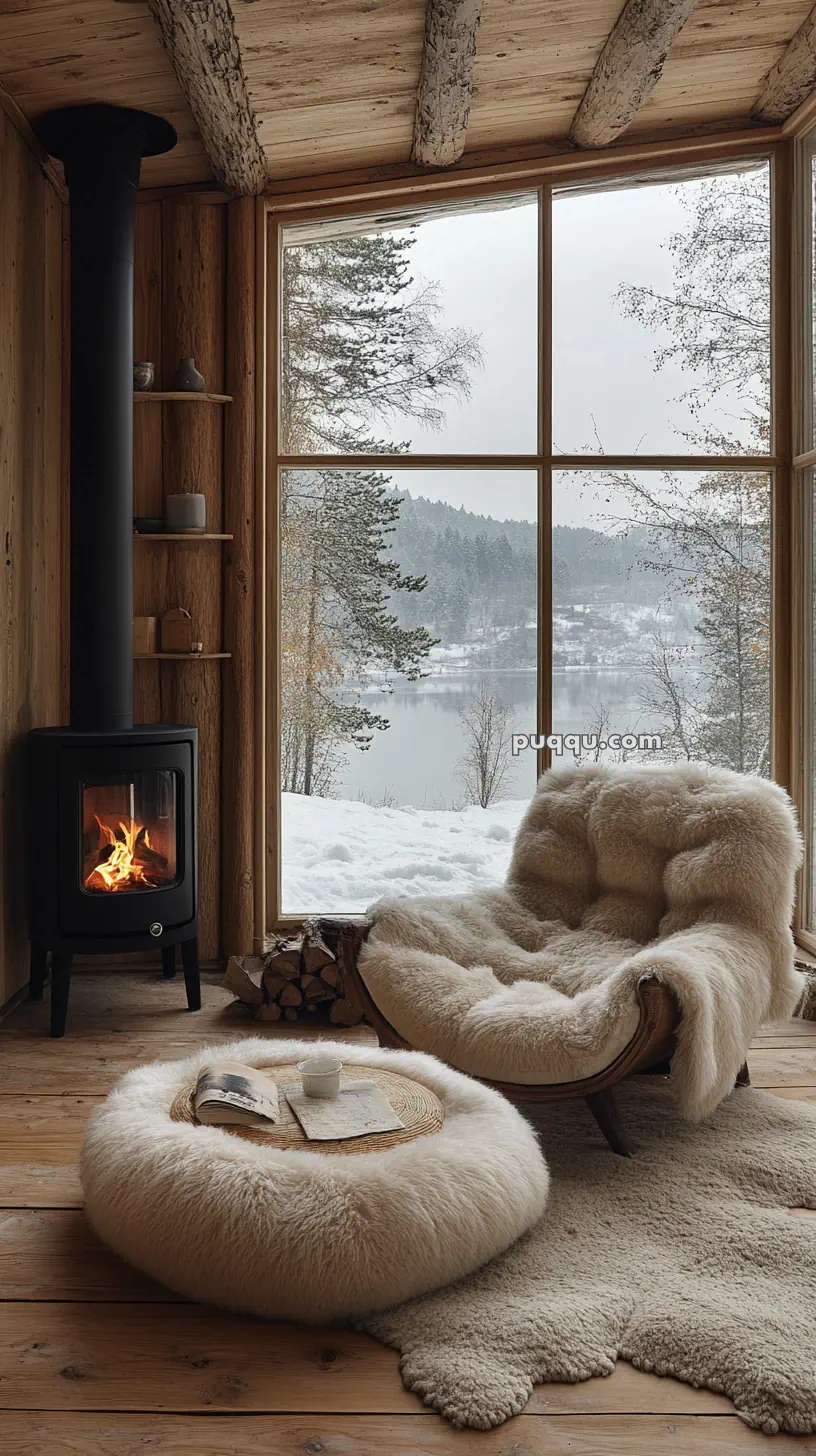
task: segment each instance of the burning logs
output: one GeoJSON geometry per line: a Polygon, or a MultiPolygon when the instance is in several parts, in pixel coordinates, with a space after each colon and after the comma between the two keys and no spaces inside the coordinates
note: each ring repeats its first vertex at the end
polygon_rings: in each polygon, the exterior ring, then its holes
{"type": "Polygon", "coordinates": [[[342,965],[344,949],[343,937],[335,926],[325,934],[318,919],[305,922],[302,934],[290,938],[276,937],[262,955],[229,958],[223,985],[250,1009],[257,1020],[275,1022],[282,1020],[296,1022],[311,1016],[341,1026],[351,1026],[362,1020],[362,1012],[354,1000],[345,995],[342,965]]]}

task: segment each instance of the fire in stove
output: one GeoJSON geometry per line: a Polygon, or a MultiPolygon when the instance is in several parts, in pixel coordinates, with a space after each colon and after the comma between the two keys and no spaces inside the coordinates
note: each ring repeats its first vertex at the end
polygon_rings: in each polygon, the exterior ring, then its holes
{"type": "Polygon", "coordinates": [[[115,784],[85,784],[83,797],[82,887],[87,893],[104,894],[155,890],[176,883],[178,869],[176,823],[176,776],[171,770],[149,770],[135,773],[130,782],[115,784]]]}
{"type": "Polygon", "coordinates": [[[99,832],[98,844],[85,859],[84,888],[90,892],[114,892],[156,889],[173,881],[176,872],[167,857],[152,846],[149,828],[132,819],[121,821],[113,827],[96,814],[94,816],[99,832]]]}

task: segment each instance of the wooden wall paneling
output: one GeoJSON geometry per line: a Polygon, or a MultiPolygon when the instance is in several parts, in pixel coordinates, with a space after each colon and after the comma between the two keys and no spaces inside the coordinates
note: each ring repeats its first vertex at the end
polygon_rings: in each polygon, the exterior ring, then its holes
{"type": "MultiPolygon", "coordinates": [[[[162,345],[163,385],[169,385],[180,357],[193,355],[210,391],[224,391],[224,303],[226,222],[224,207],[199,204],[194,199],[162,201],[162,345]]],[[[199,729],[199,903],[200,953],[205,959],[218,955],[220,946],[221,669],[216,662],[161,663],[163,715],[167,721],[196,724],[199,729]]],[[[205,494],[209,531],[223,530],[223,442],[224,408],[167,404],[161,406],[164,495],[187,489],[205,494]]],[[[222,559],[219,549],[176,543],[168,553],[167,598],[164,607],[183,606],[192,613],[195,640],[202,640],[205,651],[219,651],[222,645],[222,559]]],[[[146,544],[138,549],[148,552],[158,548],[146,544]]]]}
{"type": "Polygon", "coordinates": [[[225,955],[252,950],[254,925],[254,601],[255,295],[256,203],[249,197],[230,203],[227,211],[226,336],[226,390],[234,399],[225,411],[225,529],[234,535],[224,548],[224,648],[233,655],[223,668],[222,743],[222,944],[225,955]]]}
{"type": "MultiPolygon", "coordinates": [[[[155,388],[160,388],[162,380],[162,220],[160,203],[139,203],[136,210],[134,313],[134,359],[153,361],[156,371],[155,388]]],[[[134,410],[134,515],[163,516],[162,435],[162,406],[155,403],[134,410]]],[[[134,564],[134,615],[157,615],[167,603],[168,545],[164,542],[137,549],[134,564]]],[[[134,664],[134,716],[137,723],[160,722],[162,717],[160,665],[155,662],[140,661],[134,664]]]]}
{"type": "Polygon", "coordinates": [[[25,734],[29,728],[57,722],[60,716],[60,632],[54,628],[61,610],[60,495],[62,332],[61,277],[62,251],[61,206],[34,157],[5,114],[0,112],[0,333],[0,536],[2,571],[0,602],[0,810],[2,826],[2,868],[0,872],[0,1005],[24,984],[28,976],[26,855],[25,734]]]}
{"type": "Polygon", "coordinates": [[[267,836],[267,774],[269,715],[267,642],[268,638],[268,594],[271,569],[268,557],[267,524],[269,509],[269,459],[277,443],[270,434],[275,419],[269,408],[270,338],[276,326],[277,309],[270,310],[270,304],[276,300],[277,270],[269,271],[269,232],[277,233],[277,224],[271,220],[265,198],[256,203],[255,282],[255,381],[254,514],[255,536],[254,701],[254,950],[260,952],[266,941],[268,890],[267,836]]]}
{"type": "Polygon", "coordinates": [[[796,628],[792,618],[794,502],[794,475],[791,464],[793,427],[791,366],[792,280],[791,260],[792,242],[792,148],[788,146],[774,154],[772,172],[772,405],[773,451],[782,462],[772,476],[772,546],[773,590],[771,627],[772,645],[772,773],[775,780],[791,792],[792,788],[793,739],[798,729],[792,704],[793,680],[792,640],[796,628]]]}

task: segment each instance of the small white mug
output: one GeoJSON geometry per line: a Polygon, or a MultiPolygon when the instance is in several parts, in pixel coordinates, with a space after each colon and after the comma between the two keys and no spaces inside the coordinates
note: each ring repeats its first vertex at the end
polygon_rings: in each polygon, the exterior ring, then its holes
{"type": "Polygon", "coordinates": [[[339,1095],[341,1074],[343,1065],[342,1061],[335,1058],[317,1057],[301,1061],[296,1064],[302,1080],[303,1091],[306,1096],[318,1098],[334,1098],[339,1095]]]}

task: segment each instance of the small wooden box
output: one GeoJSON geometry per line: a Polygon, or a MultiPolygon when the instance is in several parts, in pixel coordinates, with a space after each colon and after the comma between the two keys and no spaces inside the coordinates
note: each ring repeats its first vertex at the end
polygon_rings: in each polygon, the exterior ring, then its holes
{"type": "Polygon", "coordinates": [[[135,655],[146,655],[156,653],[158,641],[158,620],[156,616],[136,616],[134,620],[133,649],[135,655]]]}
{"type": "Polygon", "coordinates": [[[161,617],[161,651],[175,653],[190,654],[192,650],[193,636],[192,620],[189,611],[180,607],[167,610],[161,617]]]}

